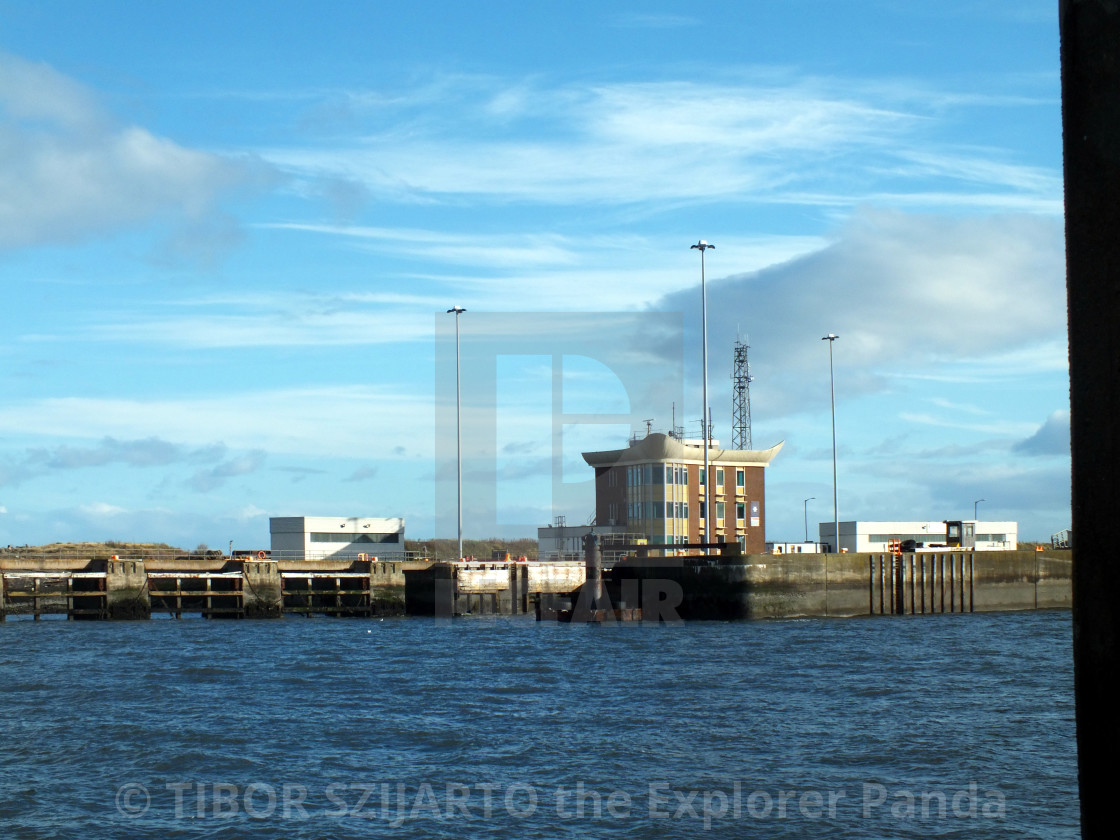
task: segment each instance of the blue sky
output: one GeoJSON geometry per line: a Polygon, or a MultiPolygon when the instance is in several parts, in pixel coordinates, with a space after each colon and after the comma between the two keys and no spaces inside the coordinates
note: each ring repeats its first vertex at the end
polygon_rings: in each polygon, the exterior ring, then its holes
{"type": "Polygon", "coordinates": [[[403,515],[409,537],[454,536],[454,305],[461,304],[466,536],[531,535],[558,514],[583,523],[593,510],[581,449],[622,447],[632,430],[700,429],[699,257],[689,244],[707,238],[710,399],[717,438],[730,443],[730,375],[735,337],[750,343],[752,438],[756,449],[787,442],[767,474],[769,539],[801,540],[805,498],[810,523],[832,519],[828,347],[819,337],[834,332],[840,519],[970,518],[1017,519],[1022,539],[1043,539],[1069,524],[1068,408],[1057,15],[1053,0],[643,3],[112,3],[0,1],[0,383],[0,544],[124,538],[238,547],[267,545],[269,515],[403,515]]]}

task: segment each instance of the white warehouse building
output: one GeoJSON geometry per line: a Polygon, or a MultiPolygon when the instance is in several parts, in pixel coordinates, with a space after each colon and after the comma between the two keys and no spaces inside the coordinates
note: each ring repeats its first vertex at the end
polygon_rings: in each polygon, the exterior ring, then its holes
{"type": "MultiPolygon", "coordinates": [[[[858,553],[887,551],[891,540],[913,541],[917,547],[945,546],[949,542],[947,530],[951,526],[945,521],[840,521],[839,550],[858,553]]],[[[959,545],[979,551],[990,550],[1016,550],[1018,541],[1016,521],[960,521],[959,545]]],[[[830,547],[836,545],[834,522],[819,522],[819,542],[830,547]]]]}
{"type": "Polygon", "coordinates": [[[272,558],[277,559],[357,559],[360,554],[381,560],[405,560],[404,518],[338,517],[271,517],[270,524],[272,558]]]}

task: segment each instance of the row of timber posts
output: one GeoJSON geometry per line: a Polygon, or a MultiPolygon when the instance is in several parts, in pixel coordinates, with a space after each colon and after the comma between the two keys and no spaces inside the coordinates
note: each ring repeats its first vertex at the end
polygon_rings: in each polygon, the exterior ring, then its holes
{"type": "Polygon", "coordinates": [[[885,554],[870,554],[869,559],[869,613],[874,614],[887,614],[898,615],[973,611],[974,556],[971,552],[901,553],[891,544],[891,551],[885,554]]]}

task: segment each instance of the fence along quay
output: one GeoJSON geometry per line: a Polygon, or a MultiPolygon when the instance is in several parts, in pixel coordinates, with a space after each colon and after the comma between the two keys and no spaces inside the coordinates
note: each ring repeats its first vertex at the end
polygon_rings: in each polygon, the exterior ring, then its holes
{"type": "Polygon", "coordinates": [[[642,547],[636,553],[588,575],[588,562],[460,561],[380,561],[371,557],[343,560],[206,556],[129,558],[114,556],[91,559],[7,556],[0,558],[0,618],[57,616],[75,620],[146,619],[155,614],[217,618],[271,618],[285,615],[366,617],[390,615],[530,615],[571,618],[581,596],[589,593],[595,605],[584,620],[720,619],[731,620],[790,617],[926,614],[1070,607],[1071,552],[948,551],[933,553],[739,555],[733,546],[719,546],[720,553],[661,557],[655,547],[642,547]]]}

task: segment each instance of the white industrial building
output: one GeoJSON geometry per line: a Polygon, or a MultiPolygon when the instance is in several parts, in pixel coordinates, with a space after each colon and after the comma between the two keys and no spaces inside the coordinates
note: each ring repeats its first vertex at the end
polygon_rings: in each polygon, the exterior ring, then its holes
{"type": "Polygon", "coordinates": [[[825,547],[820,542],[798,542],[794,543],[786,542],[775,542],[769,541],[765,544],[767,553],[780,554],[813,553],[821,553],[825,551],[825,547]]]}
{"type": "Polygon", "coordinates": [[[271,517],[270,523],[272,559],[357,559],[360,554],[381,560],[405,560],[404,518],[338,517],[271,517]]]}
{"type": "MultiPolygon", "coordinates": [[[[952,523],[933,521],[839,521],[839,550],[851,552],[875,552],[888,551],[890,540],[898,540],[902,543],[913,541],[916,548],[946,546],[952,542],[949,530],[952,523]]],[[[978,551],[991,550],[1015,550],[1017,546],[1017,521],[970,521],[966,520],[955,523],[959,526],[958,545],[978,551]]],[[[836,544],[834,522],[819,522],[819,542],[830,548],[836,544]]]]}

